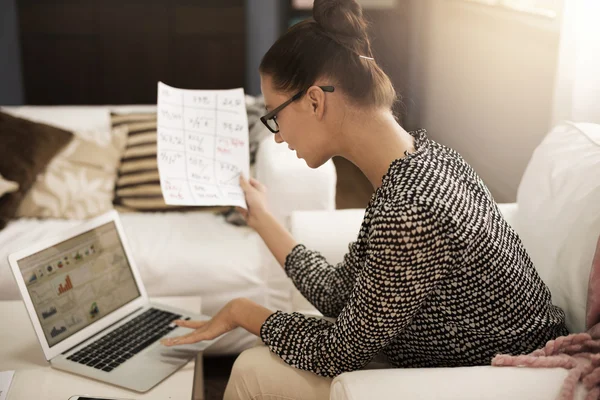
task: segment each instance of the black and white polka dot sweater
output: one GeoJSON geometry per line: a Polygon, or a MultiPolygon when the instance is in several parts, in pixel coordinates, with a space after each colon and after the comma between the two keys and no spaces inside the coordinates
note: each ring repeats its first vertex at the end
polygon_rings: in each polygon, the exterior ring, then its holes
{"type": "Polygon", "coordinates": [[[298,244],[287,257],[284,269],[301,293],[326,317],[336,317],[336,323],[292,313],[276,312],[265,321],[260,332],[263,342],[286,362],[295,367],[330,377],[361,368],[382,351],[394,367],[446,367],[490,364],[491,358],[498,353],[518,354],[531,352],[558,336],[567,334],[562,309],[552,305],[550,292],[538,275],[518,236],[503,218],[487,187],[457,152],[428,139],[425,130],[411,133],[415,140],[415,151],[393,162],[367,207],[357,240],[349,245],[349,251],[339,265],[331,265],[318,253],[298,244]]]}

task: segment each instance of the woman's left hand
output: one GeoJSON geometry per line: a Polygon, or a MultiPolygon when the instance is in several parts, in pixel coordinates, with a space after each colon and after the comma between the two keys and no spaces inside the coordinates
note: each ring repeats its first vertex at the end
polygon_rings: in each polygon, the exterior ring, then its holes
{"type": "Polygon", "coordinates": [[[177,320],[173,322],[177,325],[183,327],[195,329],[195,331],[179,337],[174,337],[160,340],[164,346],[170,346],[197,343],[197,342],[214,339],[225,333],[229,332],[238,327],[238,325],[235,321],[234,316],[232,311],[236,300],[232,300],[223,307],[212,319],[204,321],[195,321],[177,320]]]}

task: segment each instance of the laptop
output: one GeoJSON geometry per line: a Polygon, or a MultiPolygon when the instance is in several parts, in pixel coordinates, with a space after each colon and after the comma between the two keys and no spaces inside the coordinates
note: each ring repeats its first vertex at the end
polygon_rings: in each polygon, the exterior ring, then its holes
{"type": "Polygon", "coordinates": [[[171,323],[177,319],[209,319],[209,317],[150,302],[139,273],[132,258],[117,212],[111,211],[28,248],[9,255],[9,263],[45,357],[53,367],[139,392],[146,392],[184,365],[198,353],[216,342],[220,338],[191,345],[166,347],[157,342],[162,338],[182,335],[193,331],[171,323]]]}

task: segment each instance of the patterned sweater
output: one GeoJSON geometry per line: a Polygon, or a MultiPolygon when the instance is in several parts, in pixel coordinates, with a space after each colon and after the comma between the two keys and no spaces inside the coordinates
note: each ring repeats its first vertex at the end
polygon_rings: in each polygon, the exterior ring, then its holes
{"type": "Polygon", "coordinates": [[[503,218],[487,187],[458,153],[427,138],[425,130],[410,133],[415,138],[415,151],[393,161],[367,207],[357,240],[349,245],[349,251],[339,265],[331,265],[318,253],[298,244],[286,258],[285,271],[300,291],[324,316],[337,318],[334,323],[296,313],[275,312],[265,321],[260,332],[263,342],[287,363],[295,367],[329,377],[362,368],[376,355],[383,353],[393,367],[446,367],[490,364],[491,358],[498,353],[518,354],[531,352],[550,340],[567,333],[563,311],[552,304],[550,292],[538,275],[518,236],[503,218]]]}

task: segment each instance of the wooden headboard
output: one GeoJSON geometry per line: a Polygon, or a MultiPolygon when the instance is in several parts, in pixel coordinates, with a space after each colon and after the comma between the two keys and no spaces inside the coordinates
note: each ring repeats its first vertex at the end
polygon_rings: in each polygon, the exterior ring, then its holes
{"type": "Polygon", "coordinates": [[[18,0],[17,4],[21,38],[25,100],[27,104],[151,104],[156,102],[156,85],[159,80],[176,87],[203,89],[244,87],[245,65],[245,27],[244,0],[18,0]]]}

